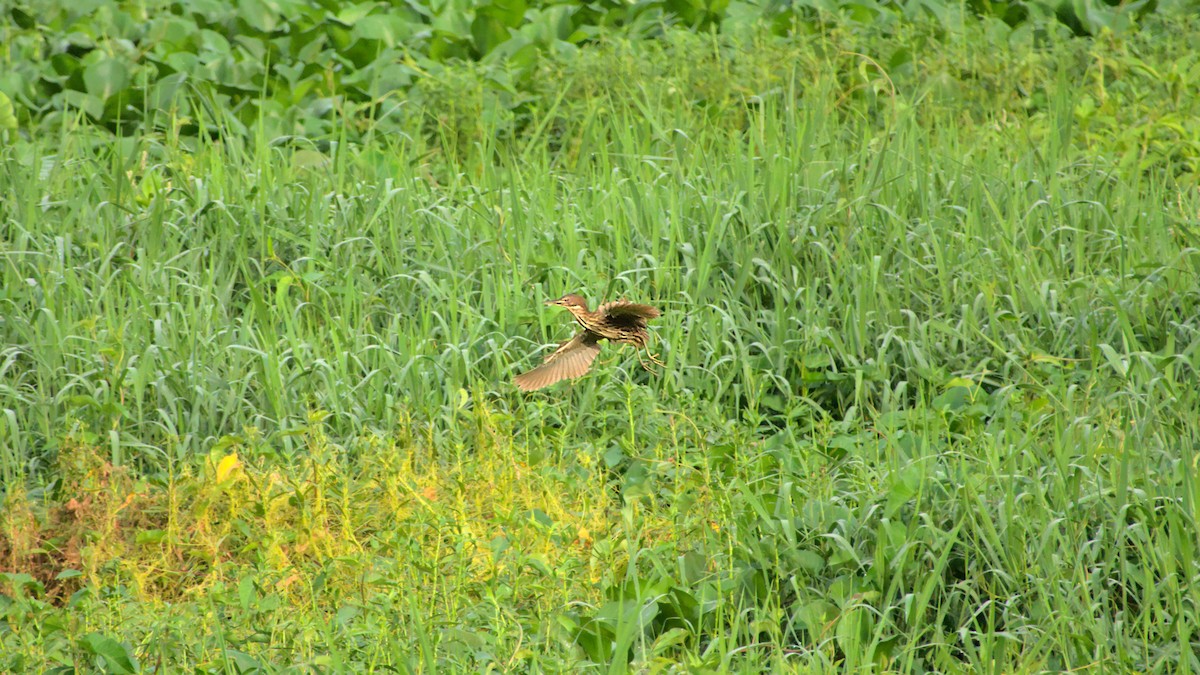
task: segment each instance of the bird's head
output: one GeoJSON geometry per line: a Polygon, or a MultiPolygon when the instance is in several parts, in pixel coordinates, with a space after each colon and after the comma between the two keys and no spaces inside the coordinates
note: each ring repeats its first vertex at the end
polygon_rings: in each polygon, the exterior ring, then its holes
{"type": "Polygon", "coordinates": [[[546,305],[553,305],[563,307],[573,312],[580,310],[585,312],[588,311],[586,300],[578,294],[572,294],[565,295],[558,299],[554,300],[546,301],[546,305]]]}

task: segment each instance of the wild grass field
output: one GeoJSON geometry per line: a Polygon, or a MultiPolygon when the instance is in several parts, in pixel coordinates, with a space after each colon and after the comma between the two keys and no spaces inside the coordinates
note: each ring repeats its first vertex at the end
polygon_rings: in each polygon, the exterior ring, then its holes
{"type": "Polygon", "coordinates": [[[269,114],[235,130],[215,98],[136,134],[67,112],[5,133],[0,150],[0,670],[16,672],[434,672],[1193,673],[1199,671],[1200,207],[1200,22],[1176,15],[1131,32],[1087,38],[969,21],[953,32],[919,24],[876,30],[831,25],[810,35],[704,35],[670,28],[657,40],[610,39],[538,61],[518,107],[493,89],[495,72],[465,63],[429,75],[376,134],[373,118],[325,108],[332,136],[312,140],[269,114]],[[663,307],[652,344],[666,366],[648,374],[629,349],[605,348],[589,376],[539,392],[521,394],[510,381],[573,331],[568,315],[541,303],[573,290],[593,301],[623,297],[663,307]]]}

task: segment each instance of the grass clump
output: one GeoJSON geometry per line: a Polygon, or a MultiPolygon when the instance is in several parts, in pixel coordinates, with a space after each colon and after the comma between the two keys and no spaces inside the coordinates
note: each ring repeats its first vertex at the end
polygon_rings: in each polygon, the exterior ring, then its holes
{"type": "Polygon", "coordinates": [[[675,34],[653,45],[611,42],[568,62],[548,61],[521,121],[489,116],[486,86],[452,116],[433,106],[403,133],[329,145],[253,131],[247,140],[163,132],[116,139],[65,123],[62,135],[5,145],[0,168],[3,251],[0,464],[6,494],[0,517],[0,665],[9,669],[623,670],[921,672],[1186,672],[1196,669],[1196,376],[1200,339],[1195,222],[1200,206],[1190,128],[1172,121],[1195,106],[1170,79],[1190,76],[1172,60],[1197,32],[1188,21],[1156,37],[1058,42],[980,57],[965,40],[991,40],[982,28],[957,41],[919,30],[749,41],[675,34]],[[651,377],[627,351],[606,350],[589,377],[538,395],[520,395],[506,382],[569,332],[566,319],[543,312],[540,301],[568,290],[651,301],[667,310],[655,333],[667,367],[651,377]]]}

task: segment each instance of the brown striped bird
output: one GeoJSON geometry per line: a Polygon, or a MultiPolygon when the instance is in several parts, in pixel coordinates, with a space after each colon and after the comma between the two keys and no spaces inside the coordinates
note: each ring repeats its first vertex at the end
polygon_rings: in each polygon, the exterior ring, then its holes
{"type": "MultiPolygon", "coordinates": [[[[587,373],[600,350],[600,340],[633,345],[637,351],[645,348],[649,338],[646,321],[661,316],[661,311],[653,306],[621,300],[601,304],[595,311],[589,311],[586,300],[579,295],[573,293],[545,303],[566,308],[583,329],[571,339],[563,343],[544,360],[543,364],[514,378],[514,382],[521,390],[530,391],[547,387],[564,379],[579,377],[587,373]]],[[[638,351],[638,358],[644,368],[649,369],[638,351]]],[[[661,364],[653,354],[648,360],[661,364]]]]}

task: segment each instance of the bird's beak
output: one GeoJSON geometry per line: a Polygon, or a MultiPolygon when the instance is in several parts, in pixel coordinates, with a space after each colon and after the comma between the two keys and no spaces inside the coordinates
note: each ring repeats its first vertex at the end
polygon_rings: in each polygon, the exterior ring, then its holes
{"type": "Polygon", "coordinates": [[[544,302],[544,305],[549,306],[557,304],[558,300],[549,300],[544,302]]]}

